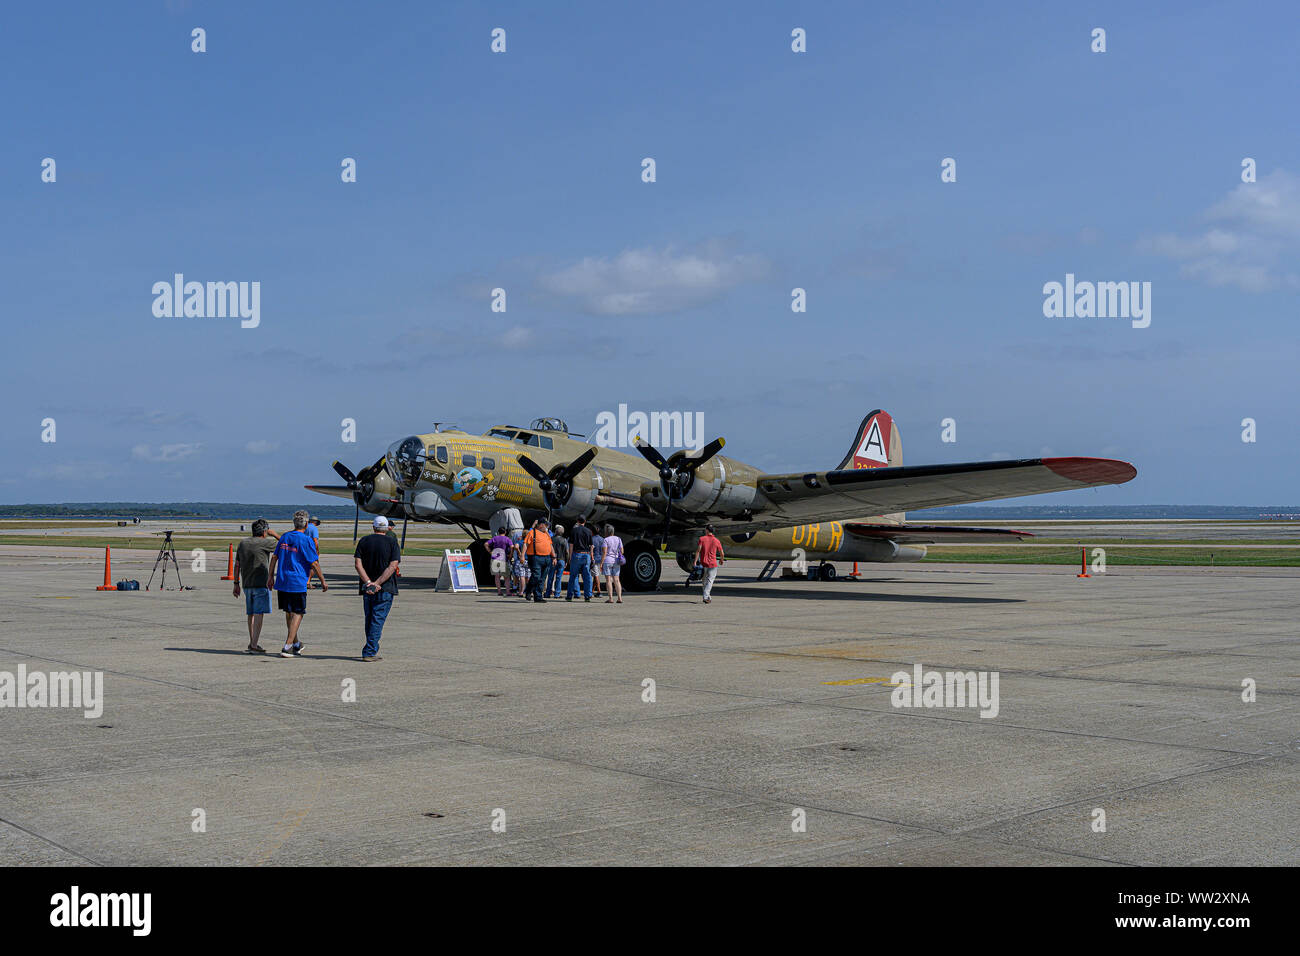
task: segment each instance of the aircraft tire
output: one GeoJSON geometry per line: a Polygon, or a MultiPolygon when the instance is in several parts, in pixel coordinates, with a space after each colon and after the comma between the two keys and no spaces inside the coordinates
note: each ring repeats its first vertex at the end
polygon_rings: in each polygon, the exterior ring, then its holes
{"type": "Polygon", "coordinates": [[[627,544],[625,548],[626,564],[620,569],[620,578],[623,588],[630,592],[652,591],[657,587],[662,569],[662,563],[656,547],[646,540],[636,540],[627,544]]]}
{"type": "Polygon", "coordinates": [[[833,564],[828,563],[820,565],[818,572],[818,578],[822,581],[832,581],[836,579],[836,570],[833,564]]]}

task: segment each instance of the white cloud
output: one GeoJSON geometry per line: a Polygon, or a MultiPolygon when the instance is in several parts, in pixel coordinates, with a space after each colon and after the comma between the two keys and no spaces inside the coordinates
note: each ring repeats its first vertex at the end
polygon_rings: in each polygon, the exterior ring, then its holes
{"type": "Polygon", "coordinates": [[[533,342],[534,338],[532,330],[525,326],[514,326],[499,337],[498,341],[501,346],[508,349],[522,349],[527,347],[533,342]]]}
{"type": "Polygon", "coordinates": [[[263,440],[255,440],[246,443],[245,448],[248,453],[255,455],[264,455],[272,453],[280,448],[280,443],[263,440]]]}
{"type": "Polygon", "coordinates": [[[1209,208],[1202,217],[1210,224],[1203,232],[1187,236],[1164,234],[1148,238],[1139,243],[1139,249],[1182,262],[1180,273],[1186,277],[1202,280],[1213,286],[1234,285],[1248,292],[1261,292],[1280,287],[1300,288],[1300,276],[1285,267],[1300,254],[1300,180],[1281,169],[1252,184],[1240,183],[1224,198],[1209,208]]]}
{"type": "Polygon", "coordinates": [[[603,315],[654,314],[688,309],[717,299],[736,286],[762,277],[768,272],[768,262],[760,256],[730,253],[718,242],[711,242],[691,251],[668,247],[661,250],[647,248],[626,250],[612,258],[590,257],[540,278],[539,283],[544,292],[573,302],[585,312],[603,315]]]}
{"type": "Polygon", "coordinates": [[[131,454],[133,459],[150,462],[174,462],[184,460],[196,456],[202,447],[202,443],[176,443],[160,445],[155,452],[150,445],[140,444],[133,447],[131,454]]]}

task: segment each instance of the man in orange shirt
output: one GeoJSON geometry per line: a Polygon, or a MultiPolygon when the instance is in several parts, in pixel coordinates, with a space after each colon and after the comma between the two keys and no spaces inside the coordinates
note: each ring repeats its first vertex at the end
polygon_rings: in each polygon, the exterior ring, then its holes
{"type": "Polygon", "coordinates": [[[703,568],[703,604],[711,603],[711,591],[720,563],[725,562],[721,541],[714,535],[714,529],[711,524],[706,526],[705,533],[699,539],[694,558],[694,564],[703,568]]]}
{"type": "Polygon", "coordinates": [[[529,562],[530,574],[524,596],[526,600],[530,597],[537,603],[546,603],[543,593],[545,579],[553,557],[553,545],[548,529],[548,522],[544,519],[538,519],[524,538],[524,549],[529,562]]]}

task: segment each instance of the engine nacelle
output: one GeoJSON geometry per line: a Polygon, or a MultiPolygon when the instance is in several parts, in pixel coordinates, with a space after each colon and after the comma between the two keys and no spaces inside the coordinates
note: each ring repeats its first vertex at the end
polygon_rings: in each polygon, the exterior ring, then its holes
{"type": "MultiPolygon", "coordinates": [[[[684,494],[673,502],[674,510],[681,509],[690,513],[730,516],[743,514],[754,507],[760,495],[755,485],[742,483],[753,481],[758,472],[752,467],[722,456],[714,456],[684,478],[685,488],[684,494]]],[[[667,498],[659,482],[643,484],[641,495],[647,506],[660,513],[666,510],[667,498]]],[[[669,466],[675,465],[689,454],[679,451],[668,459],[669,466]]]]}
{"type": "Polygon", "coordinates": [[[591,472],[595,470],[589,467],[571,480],[571,489],[562,506],[555,510],[555,514],[570,520],[579,516],[590,518],[595,510],[595,502],[597,494],[597,477],[591,472]]]}

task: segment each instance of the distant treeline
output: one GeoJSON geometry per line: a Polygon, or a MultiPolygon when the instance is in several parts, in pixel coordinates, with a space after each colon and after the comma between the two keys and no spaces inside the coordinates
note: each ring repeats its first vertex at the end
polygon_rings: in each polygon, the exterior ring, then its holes
{"type": "MultiPolygon", "coordinates": [[[[909,520],[1128,520],[1181,519],[1300,520],[1300,505],[1256,506],[1186,505],[1071,506],[1000,506],[968,505],[909,512],[909,520]]],[[[110,502],[0,505],[0,518],[181,518],[239,520],[261,517],[283,521],[300,507],[323,520],[353,520],[352,504],[325,503],[323,497],[314,501],[284,504],[257,504],[218,502],[184,502],[160,503],[110,502]]]]}
{"type": "Polygon", "coordinates": [[[149,518],[201,518],[227,520],[262,517],[282,519],[300,508],[324,519],[353,519],[353,505],[325,504],[322,498],[321,503],[279,504],[256,504],[213,502],[138,503],[134,502],[81,502],[49,504],[14,504],[0,505],[0,518],[107,518],[112,519],[149,518]]]}

